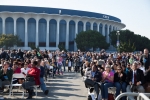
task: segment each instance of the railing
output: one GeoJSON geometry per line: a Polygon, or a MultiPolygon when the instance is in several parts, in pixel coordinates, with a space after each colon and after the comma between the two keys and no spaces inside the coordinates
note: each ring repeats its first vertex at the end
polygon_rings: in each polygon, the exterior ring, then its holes
{"type": "Polygon", "coordinates": [[[139,93],[137,100],[150,100],[144,93],[139,93]]]}
{"type": "MultiPolygon", "coordinates": [[[[125,96],[139,96],[143,98],[144,97],[145,98],[145,96],[150,96],[150,93],[142,93],[142,94],[141,93],[125,92],[125,93],[122,93],[119,95],[116,98],[115,100],[120,100],[121,98],[125,96]],[[143,96],[144,94],[145,96],[143,96]],[[142,95],[142,96],[141,96],[142,95]]],[[[144,100],[150,100],[148,97],[147,97],[148,99],[144,99],[144,100]]]]}

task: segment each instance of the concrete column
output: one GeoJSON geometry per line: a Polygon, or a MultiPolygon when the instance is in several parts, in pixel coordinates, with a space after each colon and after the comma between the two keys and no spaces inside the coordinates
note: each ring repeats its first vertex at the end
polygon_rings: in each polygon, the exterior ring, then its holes
{"type": "MultiPolygon", "coordinates": [[[[76,35],[78,34],[78,21],[75,21],[75,37],[76,39],[76,35]]],[[[74,51],[77,51],[77,45],[75,41],[74,42],[74,51]]]]}
{"type": "Polygon", "coordinates": [[[116,26],[115,30],[117,31],[118,29],[116,26]]]}
{"type": "Polygon", "coordinates": [[[83,24],[83,31],[86,31],[86,21],[84,21],[83,24]]]}
{"type": "Polygon", "coordinates": [[[113,30],[113,25],[111,28],[111,33],[113,30]]]}
{"type": "Polygon", "coordinates": [[[39,19],[36,19],[36,47],[40,46],[39,45],[39,35],[38,31],[39,25],[39,19]]]}
{"type": "Polygon", "coordinates": [[[99,32],[100,29],[99,28],[100,23],[97,23],[97,31],[99,32]]]}
{"type": "Polygon", "coordinates": [[[109,38],[109,32],[110,34],[109,29],[109,25],[107,25],[107,31],[106,42],[109,43],[110,43],[109,38]]]}
{"type": "MultiPolygon", "coordinates": [[[[17,35],[16,28],[16,18],[13,18],[14,22],[14,36],[17,35]]],[[[18,45],[14,45],[14,50],[17,46],[18,45]]]]}
{"type": "Polygon", "coordinates": [[[3,33],[1,34],[6,34],[5,31],[5,22],[6,18],[2,18],[2,31],[3,33]]]}
{"type": "Polygon", "coordinates": [[[103,24],[102,31],[103,36],[105,36],[105,24],[103,24]]]}
{"type": "Polygon", "coordinates": [[[28,47],[28,30],[27,32],[28,28],[27,30],[28,19],[25,19],[25,47],[28,47]]]}
{"type": "Polygon", "coordinates": [[[16,28],[16,18],[13,18],[14,22],[14,35],[17,35],[16,28]]]}
{"type": "Polygon", "coordinates": [[[47,21],[47,26],[46,39],[46,47],[49,47],[49,19],[45,20],[47,21]]]}
{"type": "Polygon", "coordinates": [[[57,19],[57,29],[56,42],[56,47],[58,47],[59,43],[59,28],[60,24],[59,26],[60,22],[60,21],[61,20],[57,19]]]}
{"type": "Polygon", "coordinates": [[[69,48],[69,21],[70,20],[66,21],[66,41],[65,46],[67,51],[69,48]]]}
{"type": "Polygon", "coordinates": [[[89,23],[91,24],[91,28],[89,29],[93,30],[93,26],[94,22],[89,23]]]}

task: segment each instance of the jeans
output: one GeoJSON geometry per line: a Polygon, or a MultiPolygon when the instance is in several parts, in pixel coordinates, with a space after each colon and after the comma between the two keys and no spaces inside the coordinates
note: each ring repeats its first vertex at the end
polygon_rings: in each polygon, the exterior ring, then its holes
{"type": "Polygon", "coordinates": [[[6,85],[10,85],[10,81],[7,80],[3,81],[0,79],[0,88],[4,87],[6,85]]]}
{"type": "Polygon", "coordinates": [[[108,82],[110,83],[102,83],[101,87],[101,91],[102,99],[108,99],[108,89],[109,87],[113,87],[113,83],[108,82]]]}
{"type": "MultiPolygon", "coordinates": [[[[114,84],[116,88],[116,97],[119,95],[121,90],[122,90],[122,93],[126,92],[126,86],[127,86],[125,82],[119,83],[120,82],[115,82],[114,84]]],[[[126,100],[126,96],[125,96],[121,98],[123,99],[121,100],[126,100]]]]}
{"type": "Polygon", "coordinates": [[[58,71],[59,75],[61,70],[62,73],[62,71],[61,67],[63,66],[58,64],[58,71]]]}
{"type": "Polygon", "coordinates": [[[63,63],[64,70],[65,72],[66,61],[65,59],[62,63],[63,63]]]}
{"type": "Polygon", "coordinates": [[[40,84],[41,82],[40,86],[42,91],[45,92],[46,88],[46,85],[45,85],[43,77],[40,77],[40,84]]]}
{"type": "Polygon", "coordinates": [[[54,78],[54,74],[55,76],[56,74],[57,67],[54,67],[53,70],[53,76],[54,78]]]}

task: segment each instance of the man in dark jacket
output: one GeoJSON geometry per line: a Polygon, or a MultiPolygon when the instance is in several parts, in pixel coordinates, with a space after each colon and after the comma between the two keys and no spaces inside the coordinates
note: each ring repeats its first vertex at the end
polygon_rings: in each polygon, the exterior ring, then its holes
{"type": "MultiPolygon", "coordinates": [[[[127,87],[127,92],[131,92],[131,86],[134,85],[136,90],[138,91],[136,92],[139,92],[144,93],[145,91],[142,85],[144,84],[144,76],[143,71],[137,68],[138,65],[137,62],[134,62],[132,65],[132,70],[128,73],[127,78],[127,82],[129,85],[127,87]]],[[[133,100],[135,99],[131,96],[128,96],[129,100],[133,100]]]]}
{"type": "MultiPolygon", "coordinates": [[[[91,77],[86,79],[85,79],[84,83],[85,81],[85,85],[87,88],[94,87],[94,90],[96,94],[96,100],[98,99],[99,94],[100,86],[98,82],[100,82],[102,79],[102,74],[100,73],[95,65],[93,65],[92,68],[91,73],[91,77]]],[[[90,92],[92,92],[91,90],[90,92]]]]}

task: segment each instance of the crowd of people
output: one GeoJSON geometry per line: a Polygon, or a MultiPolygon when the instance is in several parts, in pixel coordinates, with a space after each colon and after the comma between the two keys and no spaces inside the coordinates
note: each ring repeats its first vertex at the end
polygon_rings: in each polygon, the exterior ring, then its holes
{"type": "MultiPolygon", "coordinates": [[[[96,95],[96,99],[98,99],[99,91],[100,89],[101,91],[101,95],[103,100],[108,100],[108,88],[111,87],[116,87],[116,92],[115,97],[116,97],[122,92],[134,92],[132,91],[141,92],[148,92],[147,86],[150,81],[149,76],[150,78],[150,57],[148,49],[144,49],[144,52],[134,53],[116,53],[118,52],[111,53],[107,53],[103,50],[99,52],[82,52],[79,50],[76,52],[53,51],[48,50],[40,51],[35,50],[27,51],[22,51],[21,49],[15,50],[4,50],[2,47],[0,55],[1,62],[0,73],[0,92],[4,91],[4,85],[10,85],[11,81],[13,80],[13,84],[17,83],[22,84],[22,87],[27,90],[29,94],[27,99],[32,99],[33,94],[34,96],[34,91],[32,86],[37,85],[39,85],[45,95],[46,95],[50,92],[49,91],[46,87],[44,80],[51,76],[52,76],[54,79],[56,74],[61,75],[63,75],[63,72],[67,71],[69,72],[73,71],[73,72],[77,73],[81,72],[81,75],[87,77],[84,82],[85,82],[85,86],[90,89],[90,92],[95,91],[96,95]],[[14,74],[17,73],[24,74],[26,77],[26,82],[24,79],[12,79],[12,75],[14,74]],[[53,67],[53,69],[52,70],[49,68],[53,67]],[[94,88],[90,88],[91,87],[95,87],[94,88]]],[[[129,100],[131,100],[135,98],[129,95],[129,100]]],[[[123,97],[122,100],[126,100],[126,97],[123,97]]]]}
{"type": "MultiPolygon", "coordinates": [[[[102,100],[108,100],[109,97],[108,92],[108,88],[112,87],[116,87],[115,96],[116,98],[120,93],[129,92],[139,92],[141,93],[150,92],[150,90],[148,87],[150,80],[150,57],[148,49],[144,49],[144,52],[132,53],[113,53],[106,55],[104,51],[104,53],[102,52],[97,55],[96,53],[91,55],[87,55],[83,67],[81,75],[85,76],[86,77],[84,80],[86,88],[87,88],[91,89],[88,91],[92,92],[95,91],[96,95],[96,100],[98,100],[99,90],[101,90],[101,94],[102,100]],[[89,61],[88,57],[92,57],[93,58],[89,61]]],[[[132,96],[128,96],[128,99],[129,100],[136,100],[136,98],[132,96]]],[[[122,100],[126,100],[127,98],[126,96],[125,96],[120,99],[122,100]]]]}

